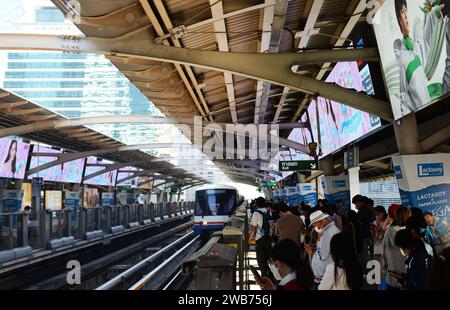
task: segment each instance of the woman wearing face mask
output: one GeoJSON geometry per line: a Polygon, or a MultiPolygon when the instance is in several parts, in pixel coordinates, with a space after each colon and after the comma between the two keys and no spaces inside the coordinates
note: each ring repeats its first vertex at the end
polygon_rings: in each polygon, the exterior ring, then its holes
{"type": "Polygon", "coordinates": [[[428,279],[428,273],[430,269],[431,260],[426,250],[423,242],[419,237],[414,235],[411,230],[405,229],[398,232],[395,237],[395,243],[400,249],[401,254],[407,258],[405,262],[406,268],[406,273],[394,273],[394,276],[403,284],[403,288],[409,290],[423,290],[427,289],[428,279]]]}
{"type": "Polygon", "coordinates": [[[280,240],[272,249],[269,264],[270,269],[276,280],[279,281],[277,286],[267,277],[263,277],[262,283],[258,283],[263,290],[309,290],[313,283],[313,275],[311,270],[307,263],[300,258],[300,251],[296,243],[289,239],[280,240]]]}

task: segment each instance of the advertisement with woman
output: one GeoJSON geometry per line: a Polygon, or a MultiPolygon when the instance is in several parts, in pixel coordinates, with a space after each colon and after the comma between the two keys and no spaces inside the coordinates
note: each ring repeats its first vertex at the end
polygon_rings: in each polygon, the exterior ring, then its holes
{"type": "Polygon", "coordinates": [[[21,179],[24,177],[28,156],[30,145],[13,139],[5,138],[0,138],[0,177],[8,178],[21,179]]]}
{"type": "Polygon", "coordinates": [[[393,0],[384,2],[378,11],[375,19],[379,21],[374,26],[385,78],[394,116],[396,120],[408,114],[419,110],[442,98],[450,91],[450,26],[448,16],[450,9],[450,0],[393,0]]]}

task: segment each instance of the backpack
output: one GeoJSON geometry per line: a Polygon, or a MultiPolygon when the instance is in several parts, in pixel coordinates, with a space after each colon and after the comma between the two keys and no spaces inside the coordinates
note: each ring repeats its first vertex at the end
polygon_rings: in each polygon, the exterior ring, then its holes
{"type": "Polygon", "coordinates": [[[270,232],[270,225],[269,218],[269,214],[268,212],[264,212],[260,210],[258,210],[254,211],[262,215],[263,219],[263,223],[261,228],[261,232],[262,236],[269,236],[270,232]]]}

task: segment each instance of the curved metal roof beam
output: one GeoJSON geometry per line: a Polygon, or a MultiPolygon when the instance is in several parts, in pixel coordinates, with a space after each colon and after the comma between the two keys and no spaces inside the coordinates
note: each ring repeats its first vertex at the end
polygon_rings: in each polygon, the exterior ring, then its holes
{"type": "Polygon", "coordinates": [[[379,61],[379,54],[377,48],[320,50],[297,53],[281,53],[277,54],[265,53],[239,53],[196,50],[153,44],[153,37],[149,31],[150,25],[138,29],[120,37],[111,39],[97,38],[89,38],[74,36],[0,34],[0,50],[34,50],[93,53],[154,60],[204,68],[211,70],[226,72],[275,84],[304,92],[304,93],[329,99],[378,116],[393,123],[392,109],[388,103],[370,96],[348,89],[309,77],[297,74],[292,71],[292,66],[308,63],[317,63],[361,60],[362,61],[379,61]],[[266,66],[269,62],[272,66],[266,66]]]}

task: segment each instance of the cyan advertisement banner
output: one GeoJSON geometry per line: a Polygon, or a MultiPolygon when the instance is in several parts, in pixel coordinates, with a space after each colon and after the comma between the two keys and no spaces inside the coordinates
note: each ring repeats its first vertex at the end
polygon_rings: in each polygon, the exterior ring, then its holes
{"type": "MultiPolygon", "coordinates": [[[[2,208],[2,213],[16,213],[20,211],[23,197],[23,190],[1,190],[2,208]]],[[[10,226],[9,217],[5,215],[2,219],[3,221],[3,225],[8,227],[10,226]]],[[[13,216],[13,228],[17,228],[17,216],[13,216]]]]}
{"type": "Polygon", "coordinates": [[[324,191],[325,197],[331,203],[337,203],[338,200],[342,200],[345,206],[350,209],[351,207],[350,192],[349,179],[348,175],[341,175],[337,176],[324,176],[322,182],[322,186],[324,191]]]}
{"type": "Polygon", "coordinates": [[[396,156],[392,158],[394,169],[396,173],[397,181],[403,205],[420,208],[423,212],[428,211],[432,213],[443,221],[450,222],[450,209],[449,205],[450,199],[450,156],[447,154],[427,154],[425,155],[414,155],[396,156]]]}

